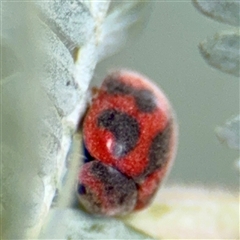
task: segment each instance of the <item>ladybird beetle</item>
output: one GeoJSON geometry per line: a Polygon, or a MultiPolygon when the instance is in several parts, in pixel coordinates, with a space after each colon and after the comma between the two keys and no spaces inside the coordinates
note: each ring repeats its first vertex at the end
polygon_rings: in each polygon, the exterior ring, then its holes
{"type": "Polygon", "coordinates": [[[87,211],[92,213],[111,216],[116,215],[122,215],[133,211],[142,209],[150,203],[164,177],[168,171],[174,159],[176,148],[176,140],[177,130],[176,123],[172,109],[168,100],[161,89],[160,89],[144,76],[131,71],[123,70],[112,72],[107,76],[98,90],[84,119],[82,127],[83,142],[86,160],[79,170],[78,181],[78,198],[87,211]]]}

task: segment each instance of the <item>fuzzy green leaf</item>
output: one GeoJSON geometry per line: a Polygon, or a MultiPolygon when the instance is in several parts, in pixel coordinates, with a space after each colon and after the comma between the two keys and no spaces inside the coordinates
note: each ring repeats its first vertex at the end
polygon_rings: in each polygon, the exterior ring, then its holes
{"type": "Polygon", "coordinates": [[[51,209],[49,216],[49,225],[48,223],[45,229],[44,227],[39,239],[75,239],[79,240],[92,239],[146,239],[152,239],[152,238],[138,232],[124,225],[124,223],[118,220],[111,218],[111,219],[103,217],[97,217],[83,212],[78,209],[51,209]]]}
{"type": "Polygon", "coordinates": [[[215,34],[215,36],[205,40],[199,44],[199,49],[203,57],[208,64],[224,72],[231,74],[235,76],[239,76],[240,74],[240,36],[239,31],[226,31],[228,32],[223,32],[219,34],[215,34]]]}
{"type": "Polygon", "coordinates": [[[227,144],[230,148],[239,150],[240,148],[240,139],[239,141],[240,133],[240,115],[237,116],[227,121],[223,127],[217,127],[216,129],[217,135],[221,142],[226,142],[227,144]]]}
{"type": "Polygon", "coordinates": [[[240,2],[235,0],[236,1],[222,0],[211,0],[205,1],[197,0],[193,0],[193,2],[195,6],[200,12],[209,17],[220,22],[226,23],[235,26],[239,26],[240,24],[240,2]]]}
{"type": "MultiPolygon", "coordinates": [[[[3,189],[1,197],[2,232],[3,239],[37,239],[43,224],[45,223],[56,192],[62,187],[65,174],[69,172],[67,168],[68,153],[71,147],[73,134],[77,127],[79,119],[86,106],[86,93],[96,65],[99,60],[105,53],[99,55],[102,43],[106,48],[105,37],[101,34],[108,36],[107,28],[103,27],[106,20],[111,27],[111,20],[107,20],[110,1],[55,1],[8,1],[2,2],[1,54],[3,61],[1,72],[2,128],[1,136],[2,162],[3,169],[1,177],[3,189]]],[[[111,49],[117,48],[120,43],[111,42],[111,49]]],[[[70,173],[71,179],[75,180],[76,169],[70,173]]],[[[128,15],[122,14],[116,16],[118,21],[128,15]]],[[[121,33],[122,28],[118,26],[115,32],[121,33]]],[[[63,206],[69,205],[68,198],[65,205],[65,199],[63,206]]],[[[114,26],[114,18],[112,18],[112,26],[114,26]]],[[[74,188],[74,182],[69,192],[74,188]]],[[[91,216],[86,221],[91,222],[91,216]]],[[[74,216],[80,214],[79,210],[74,216]]],[[[105,224],[110,224],[108,219],[105,224]]],[[[79,229],[75,229],[77,235],[79,229]]],[[[49,222],[50,225],[55,223],[49,222]]],[[[68,221],[72,219],[64,219],[68,221]]]]}
{"type": "Polygon", "coordinates": [[[158,193],[152,205],[148,208],[138,213],[128,216],[124,219],[126,223],[144,232],[157,239],[217,239],[239,239],[239,192],[231,193],[225,190],[204,188],[200,186],[184,186],[186,187],[178,186],[169,187],[161,189],[158,193]]]}
{"type": "Polygon", "coordinates": [[[1,205],[2,227],[1,237],[4,239],[24,239],[36,237],[41,227],[39,216],[43,213],[44,185],[39,175],[41,167],[41,159],[38,149],[39,140],[41,137],[38,127],[42,127],[41,117],[45,107],[45,97],[44,93],[40,87],[40,78],[41,74],[36,70],[36,60],[41,54],[37,45],[37,39],[33,32],[38,29],[37,19],[35,17],[35,12],[31,5],[21,2],[2,2],[1,54],[3,62],[1,80],[1,149],[1,161],[2,165],[1,180],[1,205]]]}
{"type": "Polygon", "coordinates": [[[146,0],[142,1],[136,0],[138,1],[112,1],[110,5],[108,13],[102,27],[102,29],[98,39],[101,39],[102,43],[98,48],[98,55],[99,61],[109,56],[114,54],[119,48],[126,44],[129,39],[135,39],[139,34],[142,30],[150,15],[150,10],[152,5],[150,0],[146,0]]]}

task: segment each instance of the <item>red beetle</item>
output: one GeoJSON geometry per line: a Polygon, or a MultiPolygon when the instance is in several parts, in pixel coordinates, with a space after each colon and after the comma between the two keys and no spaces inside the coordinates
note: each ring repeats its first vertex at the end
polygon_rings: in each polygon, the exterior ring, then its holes
{"type": "Polygon", "coordinates": [[[82,133],[83,131],[83,142],[86,152],[87,162],[82,165],[78,177],[78,195],[80,201],[88,211],[98,214],[109,215],[120,215],[144,208],[150,203],[164,177],[171,165],[175,156],[177,128],[172,109],[168,100],[161,89],[160,89],[144,76],[130,71],[122,70],[111,73],[106,77],[96,95],[84,119],[82,133]]]}

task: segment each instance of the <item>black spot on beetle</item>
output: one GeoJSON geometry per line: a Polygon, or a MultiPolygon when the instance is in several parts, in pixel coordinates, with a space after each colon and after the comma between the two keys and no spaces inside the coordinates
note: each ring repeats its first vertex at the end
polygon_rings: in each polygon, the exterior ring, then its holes
{"type": "Polygon", "coordinates": [[[102,163],[99,161],[94,161],[93,163],[92,161],[91,171],[94,176],[103,182],[105,187],[105,191],[108,193],[118,191],[116,192],[120,192],[123,197],[125,194],[128,195],[135,190],[136,190],[136,188],[135,184],[132,179],[128,178],[120,172],[112,167],[102,163]]]}
{"type": "Polygon", "coordinates": [[[105,80],[104,86],[109,94],[129,95],[134,97],[137,106],[139,110],[139,111],[148,113],[153,112],[156,108],[155,97],[153,93],[149,90],[145,89],[137,89],[124,83],[119,80],[118,80],[116,76],[111,76],[105,80]]]}
{"type": "Polygon", "coordinates": [[[106,166],[104,166],[106,165],[98,161],[94,161],[93,163],[92,161],[91,170],[92,174],[93,174],[98,178],[102,180],[104,180],[106,177],[108,171],[106,166]]]}
{"type": "Polygon", "coordinates": [[[152,142],[149,152],[149,159],[150,159],[149,163],[148,170],[152,172],[154,170],[159,167],[161,167],[165,165],[168,157],[169,150],[171,137],[172,131],[172,124],[168,124],[164,130],[158,133],[157,133],[152,142]]]}
{"type": "Polygon", "coordinates": [[[113,151],[113,155],[114,153],[115,157],[120,158],[124,156],[130,152],[135,146],[136,145],[140,135],[140,131],[138,121],[137,123],[136,119],[125,113],[113,109],[109,109],[104,111],[103,111],[98,118],[97,121],[98,126],[101,127],[105,128],[111,132],[114,135],[115,139],[115,145],[113,151]]]}
{"type": "Polygon", "coordinates": [[[130,86],[128,86],[128,85],[124,83],[119,80],[117,75],[110,75],[104,82],[104,86],[109,94],[118,94],[129,95],[135,90],[130,86]]]}
{"type": "Polygon", "coordinates": [[[92,162],[91,170],[90,170],[93,175],[103,183],[106,196],[108,196],[108,201],[113,205],[120,206],[118,205],[125,206],[131,206],[135,205],[136,200],[137,196],[137,192],[136,185],[132,179],[128,178],[120,172],[117,170],[98,161],[93,161],[95,162],[92,162]]]}
{"type": "Polygon", "coordinates": [[[143,112],[149,113],[153,112],[156,108],[157,107],[155,101],[155,96],[150,92],[152,91],[146,90],[139,90],[135,92],[134,95],[136,103],[137,106],[140,111],[143,112]]]}
{"type": "Polygon", "coordinates": [[[169,122],[169,123],[163,131],[157,133],[153,139],[149,151],[149,162],[147,167],[145,171],[144,172],[144,176],[146,176],[150,174],[159,168],[160,168],[164,167],[167,162],[169,156],[170,146],[170,142],[172,134],[172,122],[169,122]]]}

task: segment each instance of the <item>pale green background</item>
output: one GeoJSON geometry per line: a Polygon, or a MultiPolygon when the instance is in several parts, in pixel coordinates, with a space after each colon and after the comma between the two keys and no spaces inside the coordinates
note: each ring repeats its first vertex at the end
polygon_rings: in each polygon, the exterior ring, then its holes
{"type": "Polygon", "coordinates": [[[163,88],[169,97],[176,111],[180,129],[179,142],[179,148],[176,161],[167,183],[182,183],[206,185],[212,187],[217,186],[235,188],[239,185],[238,173],[233,164],[237,158],[239,153],[237,151],[229,149],[226,145],[220,143],[215,134],[214,130],[217,125],[222,125],[230,117],[238,112],[239,108],[239,82],[237,78],[223,73],[212,68],[204,62],[198,50],[198,46],[199,42],[219,31],[229,29],[230,26],[216,22],[199,13],[194,7],[191,2],[169,2],[156,2],[151,12],[149,22],[143,32],[138,39],[134,39],[131,44],[126,47],[118,54],[106,60],[98,65],[94,78],[94,84],[99,84],[109,70],[116,67],[133,69],[143,73],[155,81],[163,88]]]}

